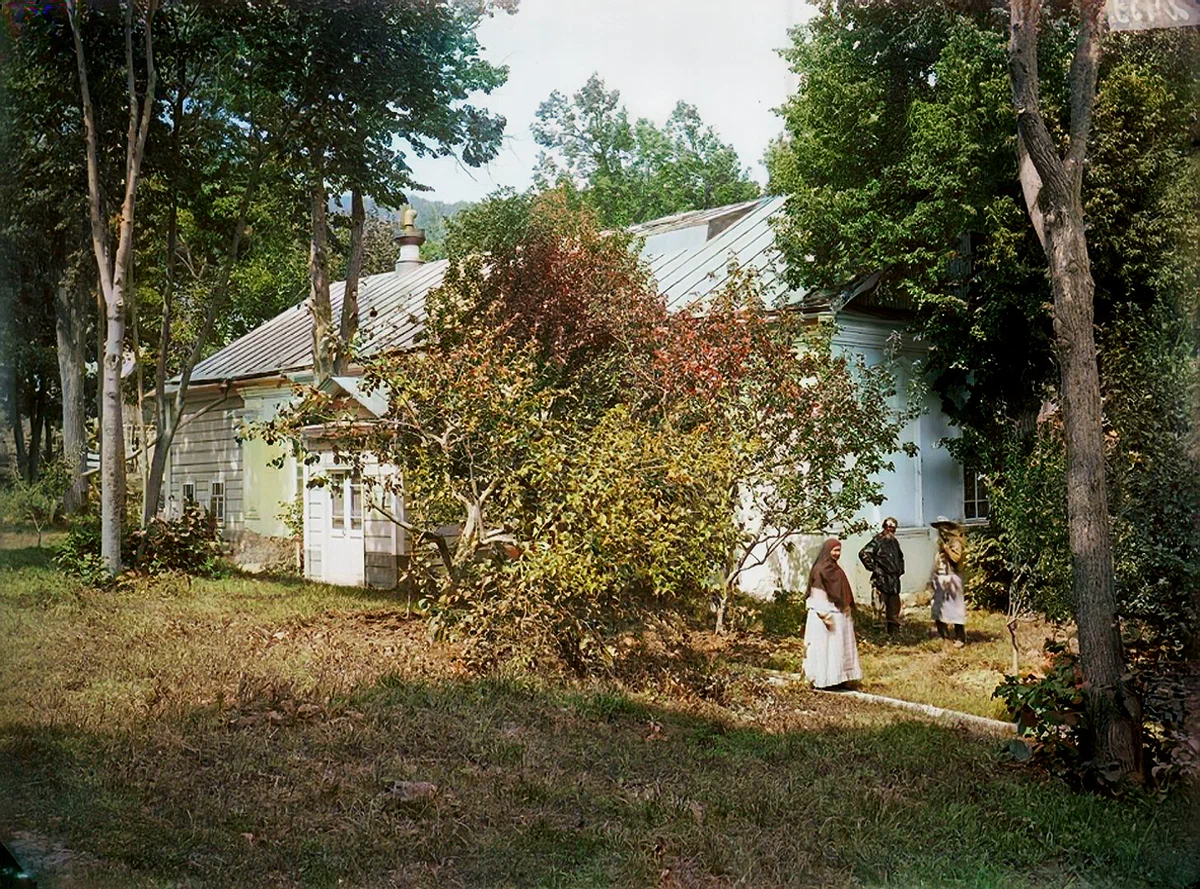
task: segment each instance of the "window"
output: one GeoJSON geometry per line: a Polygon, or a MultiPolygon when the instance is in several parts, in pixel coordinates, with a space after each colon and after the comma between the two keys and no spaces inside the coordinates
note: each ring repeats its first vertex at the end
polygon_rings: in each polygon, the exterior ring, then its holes
{"type": "Polygon", "coordinates": [[[223,482],[212,482],[210,487],[209,510],[210,514],[215,517],[218,524],[223,524],[225,519],[225,491],[223,482]]]}
{"type": "Polygon", "coordinates": [[[185,506],[195,505],[196,501],[195,483],[183,483],[183,492],[182,497],[185,506]]]}
{"type": "Polygon", "coordinates": [[[968,521],[986,521],[989,516],[989,503],[985,480],[980,473],[967,467],[964,471],[964,518],[968,521]]]}
{"type": "Polygon", "coordinates": [[[330,482],[331,504],[331,518],[332,528],[337,531],[345,531],[345,474],[339,473],[333,475],[330,482]]]}
{"type": "Polygon", "coordinates": [[[361,531],[363,526],[363,490],[360,475],[346,472],[338,472],[331,475],[329,484],[331,499],[331,526],[333,530],[342,533],[346,531],[361,531]]]}
{"type": "Polygon", "coordinates": [[[361,479],[357,474],[349,478],[350,502],[349,522],[351,530],[361,530],[363,525],[363,491],[361,479]]]}

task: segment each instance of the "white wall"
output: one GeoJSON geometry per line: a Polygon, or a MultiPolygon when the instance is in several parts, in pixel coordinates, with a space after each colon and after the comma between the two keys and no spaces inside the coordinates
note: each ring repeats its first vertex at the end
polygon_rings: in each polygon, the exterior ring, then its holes
{"type": "MultiPolygon", "coordinates": [[[[917,456],[910,457],[902,451],[890,455],[896,469],[879,477],[884,498],[881,505],[867,504],[857,516],[869,522],[871,531],[844,539],[841,563],[855,590],[856,600],[870,602],[870,576],[857,560],[857,552],[879,530],[885,517],[894,516],[901,523],[897,534],[906,559],[906,572],[902,579],[902,592],[913,592],[926,587],[932,567],[937,535],[929,523],[939,515],[962,519],[962,470],[940,441],[957,434],[942,413],[937,397],[926,393],[923,414],[907,423],[900,440],[917,444],[917,456]]],[[[760,597],[770,597],[777,587],[801,592],[806,586],[808,571],[824,540],[824,535],[801,535],[776,551],[762,567],[744,573],[740,582],[744,591],[760,597]]],[[[834,350],[863,355],[869,365],[878,365],[888,358],[888,338],[897,327],[896,323],[868,316],[843,313],[838,318],[839,331],[834,338],[834,350]]],[[[898,411],[904,407],[914,363],[925,355],[919,344],[903,340],[893,372],[897,374],[898,394],[893,400],[893,408],[898,411]]]]}

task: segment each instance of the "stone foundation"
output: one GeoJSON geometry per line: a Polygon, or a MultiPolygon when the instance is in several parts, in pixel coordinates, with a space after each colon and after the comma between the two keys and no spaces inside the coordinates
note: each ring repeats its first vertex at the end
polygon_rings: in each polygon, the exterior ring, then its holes
{"type": "Polygon", "coordinates": [[[300,568],[297,561],[297,545],[295,540],[288,538],[265,536],[243,529],[232,542],[230,559],[238,569],[251,573],[279,573],[283,574],[300,573],[300,568]]]}

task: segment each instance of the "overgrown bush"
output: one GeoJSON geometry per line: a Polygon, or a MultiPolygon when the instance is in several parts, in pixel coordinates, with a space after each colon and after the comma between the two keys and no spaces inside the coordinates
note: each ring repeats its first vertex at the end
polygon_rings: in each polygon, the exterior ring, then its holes
{"type": "Polygon", "coordinates": [[[1012,577],[1003,542],[994,527],[980,529],[969,529],[968,534],[967,561],[965,567],[965,594],[973,607],[996,611],[1004,611],[1008,608],[1009,590],[1012,577]]]}
{"type": "Polygon", "coordinates": [[[1017,761],[1034,761],[1053,773],[1074,781],[1079,780],[1083,773],[1080,740],[1085,718],[1084,694],[1077,656],[1063,643],[1046,640],[1045,651],[1048,663],[1045,675],[1007,676],[994,692],[992,697],[1001,699],[1016,722],[1018,738],[1010,743],[1010,751],[1017,761]]]}
{"type": "Polygon", "coordinates": [[[129,550],[130,563],[135,569],[151,574],[178,572],[198,576],[214,576],[220,574],[223,568],[220,539],[215,517],[206,510],[194,505],[187,505],[179,518],[169,520],[155,518],[143,529],[134,529],[127,536],[123,549],[129,550]]]}
{"type": "Polygon", "coordinates": [[[112,580],[101,556],[101,527],[99,517],[87,515],[75,518],[71,523],[67,536],[58,544],[53,561],[57,568],[64,573],[78,578],[88,585],[100,587],[108,585],[112,580]]]}
{"type": "MultiPolygon", "coordinates": [[[[127,532],[122,542],[122,562],[131,570],[153,575],[175,572],[199,576],[217,576],[223,569],[219,533],[214,519],[205,509],[189,504],[177,519],[154,519],[145,529],[135,528],[127,532]]],[[[101,528],[98,516],[85,516],[74,521],[66,538],[58,547],[54,560],[59,569],[93,585],[102,586],[111,581],[101,556],[101,528]]]]}
{"type": "Polygon", "coordinates": [[[1066,512],[1066,459],[1061,419],[1056,412],[1040,418],[1035,432],[1027,438],[1014,436],[1002,444],[1003,473],[990,479],[989,493],[992,523],[997,532],[996,541],[1002,550],[1009,580],[1017,576],[1027,593],[1028,605],[1053,620],[1071,619],[1074,613],[1070,550],[1066,512]]]}
{"type": "MultiPolygon", "coordinates": [[[[1009,751],[1017,761],[1032,762],[1074,784],[1101,789],[1115,789],[1122,775],[1108,764],[1091,760],[1084,742],[1089,735],[1086,722],[1086,688],[1076,654],[1064,643],[1047,640],[1045,646],[1047,664],[1044,675],[1007,676],[992,695],[1003,700],[1017,727],[1018,737],[1009,743],[1009,751]]],[[[1200,766],[1200,749],[1186,726],[1191,689],[1190,670],[1165,668],[1154,651],[1142,645],[1130,646],[1133,683],[1141,703],[1145,744],[1144,777],[1151,786],[1165,791],[1182,779],[1195,776],[1200,766]]]]}
{"type": "Polygon", "coordinates": [[[24,525],[33,527],[38,535],[38,544],[40,548],[45,530],[59,522],[62,515],[64,494],[69,484],[69,473],[62,460],[53,460],[42,464],[37,478],[31,482],[18,473],[14,473],[10,484],[0,491],[0,525],[24,525]]]}
{"type": "Polygon", "coordinates": [[[1105,334],[1100,354],[1105,385],[1110,509],[1113,518],[1114,562],[1120,611],[1128,633],[1132,630],[1161,657],[1181,662],[1197,636],[1196,590],[1200,590],[1200,461],[1189,447],[1195,423],[1188,386],[1196,378],[1195,342],[1187,337],[1187,326],[1177,313],[1160,304],[1145,312],[1119,314],[1105,334]]]}

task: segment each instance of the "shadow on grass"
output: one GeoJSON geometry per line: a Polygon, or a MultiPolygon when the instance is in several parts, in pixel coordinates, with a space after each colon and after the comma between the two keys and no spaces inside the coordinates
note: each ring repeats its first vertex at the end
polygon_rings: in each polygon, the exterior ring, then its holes
{"type": "Polygon", "coordinates": [[[0,548],[0,570],[20,570],[34,568],[53,569],[52,559],[54,554],[54,548],[44,545],[40,548],[33,546],[25,546],[17,548],[0,548]]]}
{"type": "MultiPolygon", "coordinates": [[[[1087,884],[1184,886],[1200,875],[1196,852],[1186,853],[1180,807],[1160,802],[1162,810],[1082,796],[997,763],[990,747],[956,731],[856,708],[851,702],[795,692],[774,699],[781,716],[773,732],[739,723],[727,712],[682,712],[606,690],[578,692],[496,681],[414,682],[392,673],[341,698],[289,709],[273,699],[240,698],[234,710],[209,706],[142,722],[135,735],[34,724],[14,713],[0,729],[0,834],[50,837],[76,853],[94,885],[110,885],[116,873],[133,873],[142,885],[644,886],[649,885],[924,885],[999,886],[1087,884]]],[[[55,869],[25,858],[52,888],[55,869]]]]}

